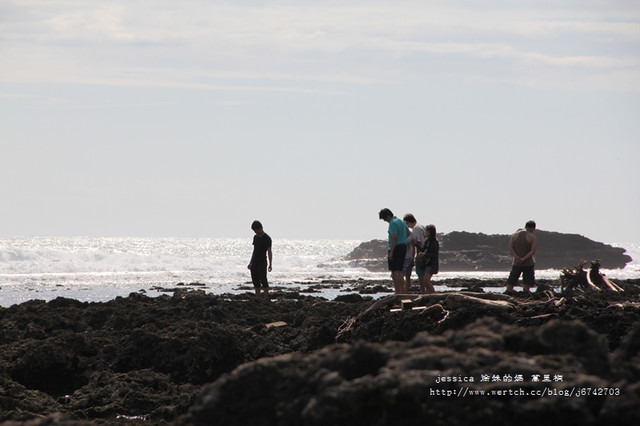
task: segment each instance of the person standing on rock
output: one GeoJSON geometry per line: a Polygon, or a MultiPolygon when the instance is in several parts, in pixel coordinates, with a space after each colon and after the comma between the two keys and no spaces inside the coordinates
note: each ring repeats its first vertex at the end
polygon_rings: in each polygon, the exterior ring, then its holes
{"type": "Polygon", "coordinates": [[[409,232],[407,225],[393,214],[388,208],[384,208],[379,213],[379,218],[389,223],[388,232],[388,265],[394,285],[396,294],[403,294],[405,288],[403,274],[403,268],[406,251],[407,250],[406,243],[409,232]]]}
{"type": "Polygon", "coordinates": [[[439,263],[438,259],[439,255],[439,243],[436,237],[437,234],[435,225],[431,224],[426,227],[426,237],[424,243],[421,247],[416,257],[416,270],[419,277],[420,289],[421,294],[431,293],[435,293],[435,290],[431,281],[431,277],[439,272],[439,263]]]}
{"type": "MultiPolygon", "coordinates": [[[[423,225],[420,225],[413,214],[409,213],[403,217],[403,220],[411,231],[411,232],[407,240],[407,251],[403,271],[405,282],[405,293],[409,294],[411,286],[411,275],[413,267],[415,264],[415,257],[417,253],[417,249],[421,248],[424,244],[426,231],[423,225]]],[[[416,271],[421,288],[423,284],[421,281],[425,277],[419,273],[417,264],[416,266],[416,271]]]]}
{"type": "Polygon", "coordinates": [[[255,234],[253,240],[253,253],[248,268],[251,272],[251,276],[257,297],[260,297],[263,290],[264,297],[269,299],[267,272],[272,272],[272,241],[269,235],[264,232],[261,222],[256,220],[252,223],[251,227],[255,234]]]}
{"type": "Polygon", "coordinates": [[[534,234],[536,227],[536,223],[532,220],[525,223],[525,228],[517,230],[511,237],[509,245],[509,249],[514,259],[509,277],[508,276],[506,291],[508,293],[514,292],[514,287],[522,273],[523,279],[523,290],[528,293],[531,286],[536,286],[534,269],[535,265],[534,255],[537,249],[537,240],[534,234]]]}

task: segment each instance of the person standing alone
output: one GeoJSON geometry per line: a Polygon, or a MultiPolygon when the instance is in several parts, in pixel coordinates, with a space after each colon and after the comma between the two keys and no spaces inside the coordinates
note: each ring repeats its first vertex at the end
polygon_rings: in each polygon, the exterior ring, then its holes
{"type": "Polygon", "coordinates": [[[514,287],[522,273],[523,278],[523,291],[530,292],[530,286],[536,286],[534,269],[535,265],[534,255],[537,249],[537,240],[534,234],[536,228],[536,224],[532,219],[525,224],[525,228],[517,230],[511,237],[509,245],[509,249],[514,259],[511,271],[507,281],[506,293],[514,292],[514,287]]]}
{"type": "Polygon", "coordinates": [[[407,225],[393,214],[387,207],[379,212],[379,218],[389,223],[388,232],[388,263],[395,289],[395,294],[403,294],[405,285],[403,274],[404,261],[407,248],[406,243],[409,232],[407,225]]]}
{"type": "Polygon", "coordinates": [[[269,299],[269,286],[267,276],[267,271],[272,272],[272,241],[269,235],[264,232],[261,222],[256,220],[252,223],[251,228],[255,233],[253,240],[253,253],[248,268],[251,272],[251,276],[257,297],[261,297],[261,291],[264,291],[264,297],[269,299]]]}

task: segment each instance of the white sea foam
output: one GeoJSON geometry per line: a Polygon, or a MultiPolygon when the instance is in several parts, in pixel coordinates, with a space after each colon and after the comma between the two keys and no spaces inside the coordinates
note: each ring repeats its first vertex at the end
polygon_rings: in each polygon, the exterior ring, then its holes
{"type": "MultiPolygon", "coordinates": [[[[251,239],[161,238],[93,238],[89,237],[57,238],[0,238],[0,306],[7,306],[33,299],[50,300],[60,296],[86,301],[105,301],[134,292],[143,291],[150,295],[162,294],[156,288],[174,287],[179,283],[203,283],[206,291],[219,294],[246,292],[250,278],[246,267],[252,251],[251,239]]],[[[373,273],[361,268],[354,268],[350,262],[333,260],[348,253],[361,242],[353,240],[296,240],[274,239],[274,269],[270,277],[271,285],[303,289],[309,284],[319,283],[324,280],[389,279],[389,272],[373,273]]],[[[612,244],[625,248],[634,261],[622,270],[603,270],[611,278],[640,278],[640,244],[612,244]]],[[[443,279],[462,277],[487,279],[506,277],[504,272],[454,272],[441,271],[435,279],[436,289],[443,289],[436,284],[443,279]]],[[[557,279],[559,270],[536,271],[539,278],[557,279]]],[[[326,289],[321,295],[330,299],[341,293],[341,289],[326,289]]]]}

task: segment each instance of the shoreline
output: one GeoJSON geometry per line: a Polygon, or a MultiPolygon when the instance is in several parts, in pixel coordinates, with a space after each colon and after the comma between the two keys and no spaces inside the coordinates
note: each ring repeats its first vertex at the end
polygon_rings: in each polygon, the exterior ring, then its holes
{"type": "MultiPolygon", "coordinates": [[[[175,290],[189,288],[203,290],[209,294],[240,294],[254,291],[250,282],[246,280],[240,283],[229,284],[207,283],[206,279],[191,281],[168,283],[128,283],[124,284],[94,283],[75,283],[63,284],[54,282],[47,284],[35,282],[31,284],[8,283],[0,284],[0,307],[7,307],[33,300],[53,300],[58,297],[65,297],[85,302],[106,302],[117,297],[125,297],[132,293],[137,293],[153,297],[157,297],[175,290]]],[[[321,296],[331,300],[342,294],[353,292],[381,297],[392,291],[391,281],[386,272],[373,277],[367,276],[363,277],[357,276],[346,278],[329,274],[303,279],[294,279],[288,282],[278,278],[271,279],[271,287],[283,291],[294,291],[305,294],[321,296]]],[[[432,278],[437,291],[456,289],[460,290],[466,287],[479,288],[486,288],[490,291],[498,291],[506,286],[507,273],[501,272],[482,273],[475,271],[463,274],[444,271],[432,278]]],[[[554,270],[535,271],[539,283],[555,287],[559,285],[560,271],[554,270]]],[[[617,274],[603,269],[607,276],[618,282],[632,282],[640,280],[640,274],[632,274],[631,278],[617,278],[617,274]]],[[[418,293],[418,284],[414,274],[412,278],[412,291],[418,293]]]]}
{"type": "MultiPolygon", "coordinates": [[[[250,240],[245,239],[198,239],[186,240],[147,238],[34,238],[15,240],[0,239],[4,242],[0,275],[0,306],[9,306],[32,299],[52,300],[60,296],[85,301],[106,301],[136,292],[154,296],[161,294],[154,288],[173,288],[179,283],[205,283],[207,292],[215,294],[231,293],[238,294],[250,279],[245,263],[251,254],[250,240]]],[[[273,285],[288,288],[298,287],[301,291],[326,279],[345,281],[360,278],[384,281],[389,279],[389,272],[373,273],[365,269],[354,267],[351,261],[338,260],[363,242],[352,240],[279,240],[275,268],[269,279],[273,285]]],[[[501,279],[506,281],[508,271],[480,271],[467,264],[468,272],[455,272],[443,267],[434,279],[435,284],[450,278],[480,278],[484,280],[501,279]]],[[[620,270],[603,268],[608,277],[616,280],[621,279],[640,278],[640,264],[635,262],[620,270]]],[[[540,279],[558,279],[561,270],[545,270],[538,267],[535,275],[540,279]]],[[[342,293],[339,288],[327,288],[325,297],[332,299],[342,293]]],[[[629,253],[633,258],[640,258],[639,246],[632,243],[629,253]]]]}

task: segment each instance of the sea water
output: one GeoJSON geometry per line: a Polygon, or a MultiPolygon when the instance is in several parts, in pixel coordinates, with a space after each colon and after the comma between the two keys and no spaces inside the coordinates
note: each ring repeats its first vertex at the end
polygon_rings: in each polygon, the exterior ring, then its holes
{"type": "MultiPolygon", "coordinates": [[[[91,302],[105,301],[135,292],[141,292],[151,296],[157,296],[182,283],[187,284],[198,283],[204,291],[217,294],[230,293],[235,294],[251,291],[250,276],[247,267],[252,251],[251,238],[235,239],[213,238],[110,238],[88,237],[0,237],[0,305],[5,307],[35,299],[49,300],[64,297],[91,302]]],[[[271,285],[292,290],[304,291],[313,285],[325,282],[347,282],[355,280],[389,280],[389,272],[372,272],[354,266],[352,262],[339,260],[362,242],[355,240],[299,240],[273,239],[273,271],[269,276],[271,285]]],[[[634,261],[621,270],[602,270],[612,279],[640,278],[640,244],[611,244],[625,248],[634,261]]],[[[506,278],[506,272],[448,272],[444,269],[433,279],[437,290],[446,289],[437,283],[448,278],[506,278]]],[[[349,290],[350,284],[322,288],[317,295],[331,299],[349,290]]],[[[539,278],[556,279],[560,275],[558,270],[535,271],[539,278]]]]}

